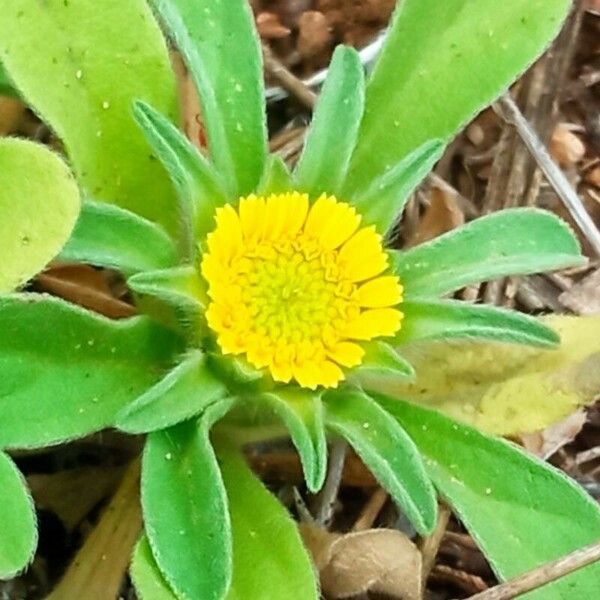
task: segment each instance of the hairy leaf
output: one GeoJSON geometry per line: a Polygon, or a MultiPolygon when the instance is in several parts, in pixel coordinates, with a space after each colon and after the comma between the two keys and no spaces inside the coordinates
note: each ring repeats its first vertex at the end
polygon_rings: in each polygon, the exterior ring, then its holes
{"type": "Polygon", "coordinates": [[[0,504],[0,526],[2,533],[0,537],[0,579],[9,579],[25,568],[32,558],[37,542],[36,516],[31,496],[27,490],[25,480],[9,457],[4,453],[0,452],[0,490],[2,490],[2,500],[0,504]]]}
{"type": "Polygon", "coordinates": [[[197,350],[192,352],[160,381],[123,409],[118,413],[116,423],[117,427],[130,433],[145,433],[171,426],[198,414],[215,401],[228,396],[227,388],[206,366],[205,356],[201,351],[197,350]]]}
{"type": "Polygon", "coordinates": [[[392,252],[391,269],[401,278],[406,299],[444,294],[469,284],[489,280],[507,275],[521,275],[582,264],[586,261],[582,256],[576,237],[565,223],[550,213],[534,209],[520,208],[501,211],[481,218],[414,248],[403,252],[392,252]]]}
{"type": "Polygon", "coordinates": [[[11,291],[21,285],[43,268],[57,254],[68,238],[76,221],[80,205],[78,189],[66,165],[54,154],[39,144],[17,139],[1,139],[0,145],[0,254],[2,261],[0,268],[0,293],[11,291]]]}
{"type": "Polygon", "coordinates": [[[301,459],[308,488],[312,492],[316,492],[322,487],[326,474],[327,450],[324,426],[323,409],[320,393],[316,393],[303,389],[283,389],[259,395],[255,400],[260,406],[272,410],[282,420],[288,430],[301,459]]]}
{"type": "Polygon", "coordinates": [[[144,534],[136,545],[133,552],[133,556],[129,570],[136,591],[141,600],[177,600],[177,597],[171,589],[160,571],[152,553],[152,549],[145,534],[144,534]]]}
{"type": "Polygon", "coordinates": [[[143,535],[136,545],[132,559],[130,570],[130,574],[134,584],[137,594],[141,600],[178,600],[175,594],[168,585],[161,573],[152,554],[152,551],[146,535],[143,535]]]}
{"type": "Polygon", "coordinates": [[[415,445],[402,428],[368,396],[358,391],[342,389],[338,391],[327,392],[324,397],[327,426],[335,433],[347,439],[364,462],[383,486],[404,511],[418,532],[425,535],[432,530],[435,525],[437,516],[437,502],[433,487],[427,475],[419,453],[415,445]]]}
{"type": "Polygon", "coordinates": [[[428,339],[448,339],[459,338],[484,339],[546,347],[554,347],[561,341],[556,333],[537,319],[518,312],[486,305],[473,305],[462,301],[446,300],[416,300],[404,302],[402,306],[404,317],[402,326],[395,338],[396,342],[401,344],[428,339]]]}
{"type": "Polygon", "coordinates": [[[24,294],[0,297],[0,373],[0,447],[39,447],[90,434],[112,425],[119,410],[155,383],[177,353],[181,352],[181,340],[168,331],[142,316],[115,322],[52,297],[24,294]]]}
{"type": "Polygon", "coordinates": [[[0,14],[0,58],[19,91],[64,142],[78,178],[86,194],[97,199],[120,205],[174,230],[176,219],[173,190],[166,174],[151,154],[131,115],[131,103],[136,98],[144,99],[171,117],[176,117],[176,88],[165,43],[145,0],[103,0],[101,11],[96,2],[82,1],[76,2],[24,0],[4,0],[0,14]]]}
{"type": "Polygon", "coordinates": [[[190,258],[193,254],[196,239],[206,235],[214,226],[214,210],[226,201],[227,197],[224,184],[214,169],[193,144],[166,118],[150,106],[142,102],[135,102],[134,107],[134,114],[153,149],[167,170],[179,193],[179,216],[180,230],[184,245],[184,255],[190,258]]]}
{"type": "Polygon", "coordinates": [[[304,148],[295,171],[297,188],[314,196],[324,193],[338,195],[341,191],[340,186],[346,174],[355,143],[364,107],[364,71],[357,52],[351,47],[339,46],[334,53],[328,75],[318,100],[304,148]]]}
{"type": "Polygon", "coordinates": [[[171,267],[177,263],[177,253],[173,242],[161,227],[131,212],[113,205],[87,200],[83,202],[81,212],[72,235],[60,255],[60,259],[65,261],[82,262],[116,269],[128,275],[142,271],[171,267]]]}
{"type": "MultiPolygon", "coordinates": [[[[421,145],[402,160],[374,180],[367,189],[347,193],[352,205],[356,207],[362,216],[362,224],[367,225],[375,225],[382,234],[388,233],[395,221],[399,219],[411,193],[432,169],[434,165],[440,158],[444,150],[444,145],[438,140],[430,140],[421,145]]],[[[346,198],[346,192],[342,195],[346,198]]]]}
{"type": "Polygon", "coordinates": [[[241,456],[236,452],[221,445],[217,448],[224,483],[227,491],[233,538],[233,577],[229,593],[225,596],[226,600],[315,600],[319,597],[312,564],[294,522],[279,501],[268,491],[247,466],[241,456]]]}
{"type": "Polygon", "coordinates": [[[439,410],[452,417],[491,432],[507,435],[540,430],[574,412],[578,407],[595,401],[600,389],[600,317],[559,317],[545,318],[542,322],[553,328],[562,337],[559,349],[550,350],[493,343],[478,343],[464,340],[441,343],[437,342],[424,342],[403,347],[402,352],[415,368],[417,375],[415,382],[369,380],[368,386],[439,410]]]}
{"type": "Polygon", "coordinates": [[[372,374],[382,377],[389,376],[407,378],[413,378],[415,374],[414,370],[411,364],[392,347],[388,343],[377,341],[373,341],[363,345],[366,352],[361,364],[356,369],[356,374],[372,374]]]}
{"type": "Polygon", "coordinates": [[[142,475],[142,504],[147,535],[156,561],[164,577],[179,597],[221,600],[230,584],[232,559],[231,544],[231,531],[225,490],[209,436],[210,427],[231,407],[231,402],[225,401],[214,405],[205,411],[199,422],[192,420],[168,429],[149,434],[143,458],[142,475]]]}
{"type": "Polygon", "coordinates": [[[475,114],[498,97],[542,52],[556,34],[571,4],[570,0],[507,0],[501,3],[494,0],[445,0],[402,0],[398,4],[385,45],[367,87],[365,114],[349,172],[346,189],[365,189],[376,177],[430,139],[450,140],[475,114]]]}
{"type": "Polygon", "coordinates": [[[248,0],[196,0],[192,2],[185,0],[151,0],[164,21],[186,61],[199,92],[211,158],[226,182],[232,186],[228,191],[235,197],[249,193],[255,189],[263,173],[267,153],[263,78],[260,46],[248,0]]]}
{"type": "MultiPolygon", "coordinates": [[[[394,399],[377,396],[377,400],[409,433],[425,457],[428,471],[441,494],[456,512],[488,559],[500,579],[509,579],[596,541],[600,538],[600,508],[593,499],[562,472],[527,454],[519,448],[503,440],[492,438],[470,427],[459,424],[435,412],[394,399]]],[[[532,600],[570,600],[596,597],[600,578],[600,563],[596,563],[524,596],[532,600]]]]}
{"type": "Polygon", "coordinates": [[[291,190],[295,187],[294,179],[283,159],[277,155],[271,154],[268,157],[263,176],[257,188],[257,194],[261,195],[265,195],[281,193],[291,190]]]}

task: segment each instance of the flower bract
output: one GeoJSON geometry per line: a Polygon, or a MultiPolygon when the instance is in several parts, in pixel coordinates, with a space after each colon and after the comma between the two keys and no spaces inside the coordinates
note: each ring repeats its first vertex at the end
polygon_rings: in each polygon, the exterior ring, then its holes
{"type": "Polygon", "coordinates": [[[360,343],[382,336],[393,336],[400,328],[403,314],[396,306],[402,301],[402,287],[397,276],[385,274],[389,258],[382,246],[382,239],[373,226],[360,227],[361,218],[351,206],[331,196],[322,195],[311,205],[307,194],[291,192],[264,197],[253,195],[241,198],[237,207],[227,204],[216,211],[216,228],[207,237],[207,249],[201,262],[201,273],[207,282],[210,301],[207,311],[207,320],[224,354],[244,355],[255,368],[267,368],[275,381],[287,383],[294,380],[303,388],[334,387],[345,377],[343,369],[358,366],[366,353],[360,343]]]}

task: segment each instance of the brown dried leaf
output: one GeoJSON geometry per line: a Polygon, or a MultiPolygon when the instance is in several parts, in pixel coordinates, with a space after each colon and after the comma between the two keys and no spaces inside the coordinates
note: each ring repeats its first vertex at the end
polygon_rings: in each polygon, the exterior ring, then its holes
{"type": "Polygon", "coordinates": [[[320,54],[331,45],[333,38],[329,23],[323,13],[316,11],[307,11],[302,14],[298,22],[299,31],[297,47],[299,53],[304,59],[315,57],[320,54]]]}
{"type": "Polygon", "coordinates": [[[559,296],[559,300],[563,305],[576,313],[583,315],[591,315],[600,314],[600,270],[596,270],[592,274],[588,276],[568,290],[564,292],[559,296]]]}
{"type": "Polygon", "coordinates": [[[331,533],[302,523],[300,530],[306,545],[310,551],[320,575],[322,591],[331,599],[346,598],[370,591],[405,600],[420,600],[422,596],[422,559],[419,551],[409,538],[399,531],[387,529],[374,529],[346,534],[331,533]]]}
{"type": "Polygon", "coordinates": [[[545,460],[552,456],[561,448],[574,440],[576,436],[580,433],[587,419],[585,410],[580,409],[562,420],[540,431],[519,436],[520,440],[524,447],[532,453],[545,460]]]}
{"type": "Polygon", "coordinates": [[[464,224],[465,220],[464,214],[459,205],[456,196],[448,191],[435,186],[431,188],[431,199],[430,204],[420,222],[418,229],[409,241],[407,246],[414,246],[422,243],[460,226],[464,224]]]}
{"type": "Polygon", "coordinates": [[[553,158],[563,167],[570,167],[581,161],[585,154],[586,149],[583,143],[571,130],[568,124],[564,123],[559,123],[556,127],[552,135],[549,147],[550,152],[553,158]]]}
{"type": "Polygon", "coordinates": [[[281,23],[277,14],[270,12],[261,12],[256,18],[256,25],[260,37],[266,40],[285,38],[291,34],[291,30],[283,25],[281,23]]]}
{"type": "Polygon", "coordinates": [[[584,180],[588,183],[597,187],[600,188],[600,166],[596,166],[586,173],[584,180]]]}
{"type": "Polygon", "coordinates": [[[18,124],[25,112],[26,107],[20,100],[11,98],[0,97],[0,135],[2,136],[10,134],[16,130],[18,124]]]}

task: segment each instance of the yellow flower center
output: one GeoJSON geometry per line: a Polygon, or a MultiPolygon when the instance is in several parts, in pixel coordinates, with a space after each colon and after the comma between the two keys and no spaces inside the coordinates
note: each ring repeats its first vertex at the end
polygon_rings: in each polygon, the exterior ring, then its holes
{"type": "Polygon", "coordinates": [[[362,363],[365,352],[358,342],[395,334],[400,328],[402,313],[395,306],[402,300],[402,288],[397,277],[382,274],[388,267],[388,258],[382,246],[382,240],[373,227],[359,228],[361,218],[352,207],[324,194],[310,207],[308,195],[292,192],[266,197],[249,196],[240,199],[238,210],[228,204],[216,211],[216,229],[207,237],[208,249],[202,258],[201,271],[208,284],[209,304],[207,314],[208,326],[216,333],[219,346],[224,354],[244,354],[255,368],[268,368],[274,380],[287,383],[293,379],[304,388],[334,387],[345,377],[341,367],[351,368],[362,363]]]}

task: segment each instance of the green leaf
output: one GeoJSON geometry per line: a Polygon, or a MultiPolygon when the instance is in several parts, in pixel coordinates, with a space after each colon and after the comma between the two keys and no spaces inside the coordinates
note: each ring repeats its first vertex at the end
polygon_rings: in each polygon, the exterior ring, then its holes
{"type": "Polygon", "coordinates": [[[2,501],[0,505],[0,527],[3,533],[0,537],[0,579],[9,579],[25,568],[32,558],[37,544],[36,516],[32,498],[27,490],[25,480],[9,457],[4,453],[0,452],[0,490],[2,490],[2,501]]]}
{"type": "Polygon", "coordinates": [[[298,189],[314,196],[324,193],[339,194],[341,184],[346,174],[352,153],[355,146],[358,130],[364,107],[364,72],[358,53],[352,48],[338,45],[333,56],[328,75],[318,100],[304,148],[295,171],[298,189]]]}
{"type": "Polygon", "coordinates": [[[164,577],[179,597],[221,600],[229,586],[231,575],[231,531],[225,490],[209,436],[210,427],[229,410],[233,401],[225,401],[213,405],[206,410],[199,421],[189,421],[168,429],[149,434],[143,458],[142,471],[142,504],[147,535],[156,561],[164,577]]]}
{"type": "Polygon", "coordinates": [[[132,559],[130,570],[130,574],[134,584],[137,594],[141,600],[178,600],[177,597],[165,581],[158,567],[154,558],[146,535],[143,535],[136,545],[132,559]]]}
{"type": "Polygon", "coordinates": [[[300,389],[277,389],[272,392],[259,395],[254,400],[260,405],[273,411],[284,423],[300,456],[308,489],[315,494],[322,486],[326,475],[327,449],[324,426],[323,408],[320,393],[300,389]]]}
{"type": "Polygon", "coordinates": [[[76,221],[80,203],[78,189],[66,165],[54,154],[39,144],[17,139],[1,139],[0,144],[0,172],[2,180],[0,186],[0,254],[2,261],[0,268],[0,293],[11,291],[24,283],[43,268],[57,254],[68,238],[76,221]]]}
{"type": "Polygon", "coordinates": [[[135,102],[134,107],[134,116],[144,132],[148,141],[168,172],[179,193],[179,218],[181,234],[187,246],[183,255],[191,258],[197,238],[201,238],[214,227],[214,210],[228,199],[224,184],[214,169],[198,150],[170,121],[150,106],[142,102],[135,102]]]}
{"type": "MultiPolygon", "coordinates": [[[[382,407],[406,429],[425,456],[428,471],[441,494],[456,512],[480,547],[501,579],[509,579],[600,539],[600,508],[592,498],[563,473],[526,453],[514,445],[453,421],[435,412],[383,396],[376,396],[382,407]]],[[[522,597],[543,600],[564,600],[596,598],[600,579],[600,562],[562,578],[522,597]]]]}
{"type": "Polygon", "coordinates": [[[113,205],[85,200],[73,233],[60,255],[60,259],[64,261],[81,262],[116,269],[127,275],[143,271],[166,268],[177,264],[177,252],[171,239],[161,227],[131,212],[113,205]]]}
{"type": "Polygon", "coordinates": [[[260,47],[251,10],[247,0],[196,0],[192,2],[185,0],[151,0],[164,21],[187,64],[198,89],[206,128],[211,158],[226,182],[232,187],[228,190],[234,198],[249,193],[255,189],[263,173],[267,152],[263,74],[260,47]]]}
{"type": "Polygon", "coordinates": [[[317,600],[319,596],[312,563],[299,535],[296,525],[284,508],[253,474],[239,454],[233,450],[218,446],[218,455],[224,483],[227,491],[233,538],[233,576],[230,590],[225,600],[317,600]]]}
{"type": "Polygon", "coordinates": [[[360,375],[365,373],[374,374],[380,377],[389,376],[407,378],[411,379],[415,376],[415,372],[411,364],[403,357],[391,346],[385,342],[373,341],[363,345],[365,353],[361,364],[353,371],[360,375]]]}
{"type": "Polygon", "coordinates": [[[101,11],[96,2],[76,2],[24,0],[4,0],[0,17],[0,58],[12,80],[23,96],[63,140],[77,176],[86,194],[94,198],[119,205],[167,227],[170,232],[175,232],[176,216],[173,189],[164,170],[151,154],[131,115],[131,102],[137,98],[145,100],[162,112],[176,119],[177,111],[176,87],[165,42],[145,0],[103,0],[101,11]],[[38,43],[43,39],[43,49],[38,43]]]}
{"type": "Polygon", "coordinates": [[[404,512],[419,533],[426,534],[432,531],[436,523],[437,515],[437,504],[435,492],[426,472],[420,455],[415,445],[399,424],[369,397],[361,392],[343,389],[327,392],[324,396],[326,424],[332,431],[348,440],[363,461],[404,512]]]}
{"type": "Polygon", "coordinates": [[[578,407],[590,404],[597,400],[600,383],[600,316],[578,317],[552,316],[541,321],[561,335],[560,347],[551,349],[520,346],[509,344],[463,340],[421,342],[403,347],[402,353],[414,366],[417,376],[414,381],[371,379],[367,382],[360,378],[364,386],[435,409],[452,418],[465,422],[485,431],[502,435],[514,435],[542,430],[572,414],[578,407]]]}
{"type": "Polygon", "coordinates": [[[0,296],[0,373],[0,447],[39,447],[90,434],[112,425],[119,410],[155,383],[177,353],[181,352],[181,340],[144,316],[115,322],[54,298],[29,294],[0,296]]]}
{"type": "Polygon", "coordinates": [[[286,164],[280,156],[271,154],[268,157],[263,176],[257,188],[257,194],[262,195],[267,195],[281,193],[289,191],[295,187],[293,177],[286,164]]]}
{"type": "Polygon", "coordinates": [[[438,140],[430,140],[423,144],[394,166],[375,179],[365,191],[343,193],[343,197],[349,197],[352,204],[362,216],[362,225],[375,225],[380,232],[384,233],[388,232],[396,220],[398,220],[410,195],[417,186],[432,169],[434,165],[440,158],[444,150],[444,144],[438,140]]]}
{"type": "Polygon", "coordinates": [[[190,266],[183,266],[170,269],[163,269],[155,271],[149,271],[137,274],[129,278],[127,282],[130,288],[140,294],[155,297],[175,306],[179,306],[188,310],[199,311],[207,306],[209,301],[205,284],[197,269],[190,266]]]}
{"type": "Polygon", "coordinates": [[[195,350],[155,385],[146,391],[132,403],[123,408],[117,416],[116,425],[121,430],[131,433],[145,433],[168,427],[199,414],[208,406],[228,394],[227,388],[206,366],[205,356],[200,350],[195,350]]]}
{"type": "Polygon", "coordinates": [[[401,278],[406,299],[424,296],[434,296],[451,292],[466,285],[509,275],[522,275],[583,264],[585,260],[581,255],[580,247],[571,229],[562,221],[550,213],[534,209],[507,209],[478,219],[464,226],[407,251],[391,253],[391,268],[401,278]]]}
{"type": "Polygon", "coordinates": [[[542,52],[556,34],[571,5],[570,0],[510,0],[500,3],[495,0],[446,0],[404,0],[398,4],[382,53],[367,86],[365,114],[351,165],[346,189],[364,189],[388,168],[430,139],[440,139],[447,142],[478,112],[498,97],[542,52]]]}
{"type": "Polygon", "coordinates": [[[201,343],[207,332],[207,326],[204,314],[205,307],[209,304],[205,282],[193,266],[183,266],[173,268],[139,273],[129,278],[127,282],[129,286],[135,293],[135,301],[142,311],[164,325],[182,333],[191,344],[201,343]]]}
{"type": "Polygon", "coordinates": [[[18,93],[9,79],[5,71],[0,63],[0,96],[6,96],[11,97],[18,98],[18,93]]]}
{"type": "Polygon", "coordinates": [[[402,327],[395,337],[395,341],[401,344],[430,339],[450,339],[454,338],[483,339],[512,343],[525,344],[543,347],[554,347],[560,343],[560,338],[554,331],[535,318],[518,312],[486,305],[473,305],[465,302],[452,300],[418,300],[405,302],[401,305],[404,316],[402,327]]]}

